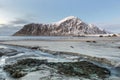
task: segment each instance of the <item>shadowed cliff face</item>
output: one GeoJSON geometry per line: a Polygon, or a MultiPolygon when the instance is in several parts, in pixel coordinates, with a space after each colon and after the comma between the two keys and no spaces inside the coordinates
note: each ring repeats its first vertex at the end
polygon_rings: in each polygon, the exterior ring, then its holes
{"type": "Polygon", "coordinates": [[[71,17],[68,17],[60,21],[53,24],[37,24],[33,23],[25,25],[22,29],[14,34],[14,36],[77,36],[85,34],[106,34],[107,32],[105,31],[100,29],[94,25],[90,24],[87,24],[82,21],[78,18],[73,16],[69,16],[71,17]]]}

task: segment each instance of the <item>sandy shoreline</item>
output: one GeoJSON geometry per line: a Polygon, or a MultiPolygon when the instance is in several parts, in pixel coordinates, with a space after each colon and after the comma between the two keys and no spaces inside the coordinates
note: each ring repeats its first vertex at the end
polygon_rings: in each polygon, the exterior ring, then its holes
{"type": "MultiPolygon", "coordinates": [[[[120,60],[120,51],[119,47],[120,43],[120,39],[119,37],[111,38],[100,38],[96,37],[92,38],[91,37],[89,38],[79,38],[81,39],[71,38],[62,39],[52,40],[31,40],[33,39],[25,40],[8,40],[0,42],[0,45],[12,46],[16,48],[19,47],[35,51],[39,51],[44,53],[48,53],[57,57],[55,57],[56,60],[58,56],[59,57],[65,58],[66,60],[79,61],[81,60],[86,61],[92,62],[99,65],[107,68],[111,70],[112,74],[114,74],[114,70],[112,73],[112,68],[113,70],[120,60]]],[[[36,75],[36,71],[35,73],[33,72],[22,78],[22,80],[30,79],[31,74],[32,75],[36,75]]],[[[120,78],[115,76],[111,76],[110,79],[111,80],[116,80],[120,78]]],[[[36,76],[32,77],[35,78],[36,78],[36,76]]],[[[40,57],[41,59],[43,58],[41,57],[40,57]]],[[[110,80],[109,79],[105,79],[108,80],[110,80]]],[[[29,55],[29,52],[28,53],[29,55]]],[[[33,53],[34,55],[34,52],[33,53]]]]}
{"type": "Polygon", "coordinates": [[[95,37],[91,38],[91,37],[89,38],[79,38],[81,39],[71,38],[62,39],[52,40],[14,40],[16,41],[12,40],[0,42],[0,44],[14,45],[16,46],[31,47],[39,47],[41,51],[42,50],[52,52],[62,52],[71,53],[76,55],[77,54],[86,56],[97,57],[103,59],[107,59],[113,62],[112,63],[113,65],[115,60],[115,62],[120,60],[119,57],[120,57],[118,51],[120,50],[116,48],[118,47],[116,46],[120,47],[119,46],[115,44],[120,42],[120,38],[119,37],[109,38],[101,38],[95,37]],[[117,57],[112,57],[114,56],[119,56],[117,57]]]}

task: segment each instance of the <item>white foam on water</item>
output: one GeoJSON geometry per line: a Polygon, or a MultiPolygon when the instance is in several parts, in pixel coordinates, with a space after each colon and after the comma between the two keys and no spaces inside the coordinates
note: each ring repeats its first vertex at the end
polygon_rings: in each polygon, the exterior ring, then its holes
{"type": "Polygon", "coordinates": [[[0,66],[4,66],[6,62],[6,59],[9,57],[3,56],[0,58],[0,66]]]}

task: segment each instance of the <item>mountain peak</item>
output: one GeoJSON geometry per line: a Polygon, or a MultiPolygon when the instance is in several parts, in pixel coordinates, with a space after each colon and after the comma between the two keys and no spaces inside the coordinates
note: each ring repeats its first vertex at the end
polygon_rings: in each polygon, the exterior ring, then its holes
{"type": "Polygon", "coordinates": [[[74,16],[69,16],[65,18],[64,19],[64,20],[75,19],[79,18],[74,16]]]}
{"type": "Polygon", "coordinates": [[[82,21],[77,17],[73,16],[69,16],[55,23],[56,25],[60,25],[60,24],[70,20],[76,21],[76,20],[80,22],[81,24],[82,21]]]}

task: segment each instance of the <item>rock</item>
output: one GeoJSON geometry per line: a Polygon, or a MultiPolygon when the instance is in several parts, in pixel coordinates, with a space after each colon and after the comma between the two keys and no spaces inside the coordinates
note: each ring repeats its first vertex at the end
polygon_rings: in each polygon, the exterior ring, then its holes
{"type": "Polygon", "coordinates": [[[18,62],[11,65],[8,65],[4,66],[4,70],[10,74],[13,78],[19,78],[24,76],[30,72],[41,70],[48,69],[50,69],[45,67],[43,68],[39,67],[45,65],[53,69],[57,70],[57,73],[67,76],[74,76],[72,77],[77,76],[82,77],[89,78],[94,75],[98,76],[99,78],[103,78],[102,79],[107,77],[110,76],[111,73],[110,72],[108,69],[98,66],[92,63],[86,61],[76,62],[60,62],[56,63],[52,62],[47,62],[46,60],[30,59],[22,59],[24,60],[16,61],[18,62]]]}
{"type": "Polygon", "coordinates": [[[39,46],[33,46],[35,47],[31,47],[31,49],[35,49],[36,50],[40,48],[39,46]]]}
{"type": "Polygon", "coordinates": [[[48,61],[47,60],[43,60],[31,59],[25,59],[21,60],[17,61],[18,62],[12,65],[8,65],[4,66],[4,69],[5,71],[10,73],[11,77],[15,78],[19,78],[24,76],[29,72],[35,71],[39,70],[39,66],[42,64],[44,64],[48,61]]]}
{"type": "Polygon", "coordinates": [[[88,42],[92,42],[90,41],[85,41],[88,42]]]}
{"type": "Polygon", "coordinates": [[[119,49],[120,49],[120,46],[115,46],[117,47],[113,47],[119,49]]]}
{"type": "Polygon", "coordinates": [[[91,41],[94,43],[96,43],[96,41],[91,41]]]}
{"type": "Polygon", "coordinates": [[[115,34],[113,34],[112,37],[117,37],[117,35],[115,34]]]}
{"type": "Polygon", "coordinates": [[[19,78],[25,76],[26,74],[27,73],[23,73],[19,71],[17,71],[12,74],[10,75],[15,78],[19,78]]]}
{"type": "Polygon", "coordinates": [[[96,74],[99,78],[104,78],[110,75],[110,71],[108,69],[100,67],[92,63],[86,61],[83,61],[79,62],[71,62],[57,63],[50,63],[48,64],[49,66],[57,69],[60,74],[62,74],[70,76],[78,76],[83,77],[90,78],[91,73],[92,74],[96,74]]]}
{"type": "Polygon", "coordinates": [[[103,35],[99,35],[99,37],[103,37],[103,35]]]}
{"type": "Polygon", "coordinates": [[[73,48],[75,47],[71,46],[69,47],[73,48]]]}
{"type": "Polygon", "coordinates": [[[96,43],[96,41],[85,41],[91,43],[96,43]]]}
{"type": "Polygon", "coordinates": [[[78,18],[73,16],[69,16],[71,17],[68,17],[60,21],[53,24],[37,24],[33,23],[25,25],[24,26],[23,28],[14,34],[14,36],[74,36],[85,37],[84,34],[106,34],[107,32],[103,30],[100,29],[94,25],[90,24],[88,24],[84,22],[78,18]]]}
{"type": "Polygon", "coordinates": [[[109,34],[109,35],[105,37],[117,37],[119,35],[115,34],[109,34]]]}
{"type": "Polygon", "coordinates": [[[41,60],[35,59],[31,59],[27,58],[29,59],[24,59],[16,62],[18,63],[14,65],[20,65],[18,64],[27,66],[31,67],[29,66],[33,67],[31,66],[35,67],[33,66],[39,66],[39,65],[47,63],[47,60],[41,60]]]}
{"type": "Polygon", "coordinates": [[[2,57],[4,55],[1,51],[0,53],[0,57],[2,57]]]}

